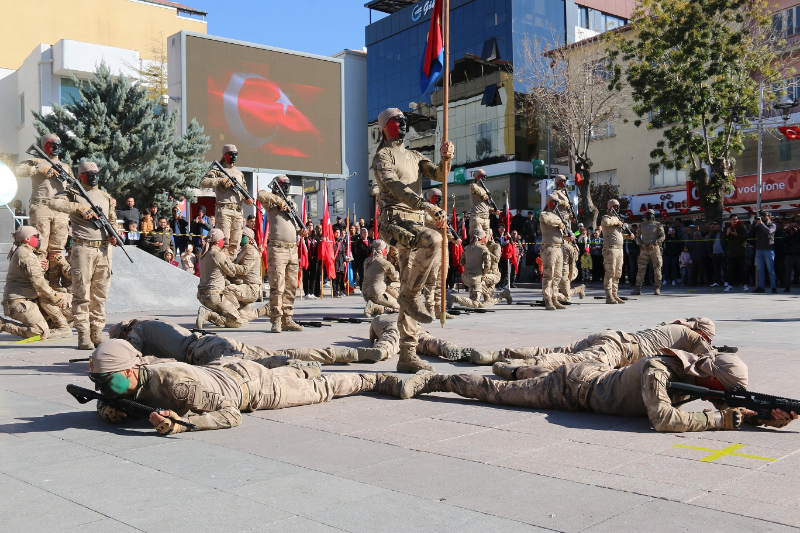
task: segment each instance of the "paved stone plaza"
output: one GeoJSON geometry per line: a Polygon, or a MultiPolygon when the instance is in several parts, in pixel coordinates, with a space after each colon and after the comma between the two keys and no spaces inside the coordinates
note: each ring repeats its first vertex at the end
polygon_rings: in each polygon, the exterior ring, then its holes
{"type": "MultiPolygon", "coordinates": [[[[2,333],[0,353],[0,531],[112,533],[135,531],[305,532],[516,531],[701,532],[800,530],[800,421],[782,429],[659,435],[646,420],[579,413],[537,411],[489,406],[443,393],[405,401],[362,394],[319,405],[247,414],[238,428],[161,437],[144,421],[116,428],[98,419],[93,402],[81,407],[64,389],[71,382],[91,388],[86,363],[68,364],[67,359],[90,355],[75,348],[76,340],[21,343],[2,333]]],[[[705,314],[717,323],[717,344],[737,345],[750,370],[750,389],[800,398],[799,296],[677,291],[669,287],[661,298],[646,294],[626,305],[606,306],[595,288],[580,305],[559,312],[502,304],[494,313],[459,317],[430,331],[459,344],[488,348],[566,343],[607,327],[633,331],[673,318],[705,314]]],[[[268,334],[268,323],[261,320],[246,328],[224,332],[245,342],[279,348],[302,346],[367,345],[368,325],[343,324],[297,333],[268,334]]],[[[298,301],[297,317],[308,320],[326,315],[361,316],[362,298],[298,301]]],[[[325,367],[332,372],[392,371],[397,359],[374,364],[325,367]]],[[[491,373],[490,368],[434,361],[438,371],[491,373]]],[[[155,315],[192,327],[194,314],[167,312],[155,315]]],[[[517,288],[513,296],[520,300],[541,299],[541,293],[517,288]]],[[[110,314],[108,323],[136,315],[110,314]]],[[[711,406],[694,403],[692,411],[711,406]]]]}

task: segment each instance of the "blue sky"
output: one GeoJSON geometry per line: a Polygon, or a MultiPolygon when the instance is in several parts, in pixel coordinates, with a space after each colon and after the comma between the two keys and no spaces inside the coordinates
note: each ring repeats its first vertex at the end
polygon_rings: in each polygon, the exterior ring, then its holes
{"type": "MultiPolygon", "coordinates": [[[[364,7],[365,0],[228,0],[224,3],[217,0],[176,0],[193,8],[208,12],[207,21],[209,34],[228,38],[314,54],[329,56],[346,48],[357,49],[364,47],[364,30],[370,19],[370,11],[364,7]]],[[[373,22],[386,15],[373,11],[373,22]]]]}

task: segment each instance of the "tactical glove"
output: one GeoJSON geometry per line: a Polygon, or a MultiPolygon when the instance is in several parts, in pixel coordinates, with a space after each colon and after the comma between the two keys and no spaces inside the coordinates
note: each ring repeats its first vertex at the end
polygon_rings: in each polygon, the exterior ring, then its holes
{"type": "Polygon", "coordinates": [[[51,167],[46,168],[48,169],[42,173],[48,178],[56,178],[59,174],[57,170],[51,166],[51,167]]]}
{"type": "Polygon", "coordinates": [[[122,422],[126,419],[126,415],[122,412],[111,406],[104,406],[99,409],[99,413],[102,419],[110,423],[117,424],[122,422]]]}
{"type": "Polygon", "coordinates": [[[745,422],[751,425],[756,426],[761,426],[777,428],[782,428],[789,424],[793,419],[763,419],[751,416],[750,416],[745,419],[745,422]]]}
{"type": "Polygon", "coordinates": [[[440,228],[444,228],[447,223],[447,218],[445,213],[442,209],[435,205],[427,202],[423,206],[427,213],[431,216],[433,220],[435,225],[440,228]]]}
{"type": "Polygon", "coordinates": [[[746,409],[742,408],[727,408],[720,411],[721,418],[722,430],[732,430],[739,429],[745,417],[746,409]]]}
{"type": "Polygon", "coordinates": [[[228,178],[224,178],[224,180],[223,184],[226,188],[230,188],[234,187],[234,181],[228,178]]]}
{"type": "Polygon", "coordinates": [[[94,218],[95,214],[92,208],[88,206],[80,206],[82,207],[78,210],[83,218],[87,220],[94,218]]]}
{"type": "Polygon", "coordinates": [[[182,425],[176,424],[171,418],[180,419],[179,415],[173,411],[170,410],[168,416],[170,418],[164,418],[166,419],[154,427],[160,434],[167,435],[179,433],[184,431],[187,429],[182,425]]]}

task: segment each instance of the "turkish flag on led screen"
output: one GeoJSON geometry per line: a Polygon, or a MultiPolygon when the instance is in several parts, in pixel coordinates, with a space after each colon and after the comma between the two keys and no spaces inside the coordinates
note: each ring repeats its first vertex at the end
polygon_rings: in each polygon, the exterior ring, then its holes
{"type": "Polygon", "coordinates": [[[800,127],[796,126],[783,126],[778,128],[778,130],[785,135],[788,140],[796,140],[800,139],[800,127]]]}

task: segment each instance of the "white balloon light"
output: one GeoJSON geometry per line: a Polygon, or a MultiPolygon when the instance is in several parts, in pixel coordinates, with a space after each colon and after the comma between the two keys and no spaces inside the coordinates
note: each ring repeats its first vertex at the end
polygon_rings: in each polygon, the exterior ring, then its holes
{"type": "Polygon", "coordinates": [[[18,186],[16,178],[12,170],[8,166],[1,162],[0,163],[0,207],[9,204],[17,196],[18,186]]]}

